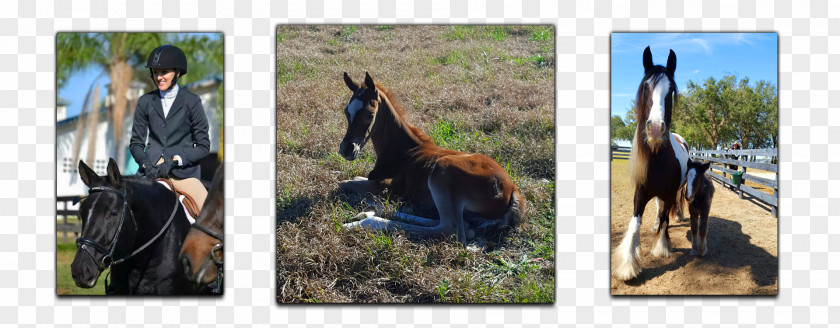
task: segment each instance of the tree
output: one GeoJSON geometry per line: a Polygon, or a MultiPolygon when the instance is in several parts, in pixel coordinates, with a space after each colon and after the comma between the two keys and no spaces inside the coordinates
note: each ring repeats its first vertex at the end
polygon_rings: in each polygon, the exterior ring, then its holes
{"type": "MultiPolygon", "coordinates": [[[[125,161],[125,149],[123,137],[123,123],[126,116],[126,109],[127,105],[126,94],[132,80],[133,66],[145,61],[143,53],[147,53],[160,44],[161,38],[160,34],[148,33],[59,33],[57,37],[57,73],[60,89],[73,72],[93,66],[101,67],[108,74],[111,81],[108,90],[108,95],[114,97],[107,109],[108,116],[113,128],[113,141],[114,153],[118,155],[117,161],[121,166],[125,161]]],[[[96,130],[95,125],[87,128],[96,130]]]]}
{"type": "Polygon", "coordinates": [[[776,146],[778,117],[776,87],[765,81],[760,81],[752,87],[748,78],[744,78],[736,83],[736,76],[728,75],[719,80],[709,77],[701,85],[689,80],[686,90],[682,92],[674,116],[674,130],[686,138],[690,145],[702,149],[712,149],[729,146],[733,140],[739,139],[745,148],[763,148],[776,146]]]}

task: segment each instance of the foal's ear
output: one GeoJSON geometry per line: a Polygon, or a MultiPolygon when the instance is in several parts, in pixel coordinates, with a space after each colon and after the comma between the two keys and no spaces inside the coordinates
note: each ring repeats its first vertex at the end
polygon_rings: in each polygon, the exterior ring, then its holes
{"type": "Polygon", "coordinates": [[[95,183],[99,182],[102,179],[95,172],[84,163],[84,161],[80,160],[78,166],[79,175],[83,182],[86,186],[91,187],[95,183]]]}
{"type": "Polygon", "coordinates": [[[109,180],[112,185],[117,186],[122,185],[122,176],[119,170],[119,168],[116,162],[113,158],[110,158],[107,169],[107,175],[109,180]]]}
{"type": "Polygon", "coordinates": [[[706,162],[700,165],[701,169],[702,173],[703,172],[707,171],[710,167],[711,162],[709,161],[706,162]]]}
{"type": "Polygon", "coordinates": [[[649,46],[645,48],[643,55],[643,64],[645,72],[647,72],[651,69],[653,68],[652,54],[651,53],[650,48],[649,46]]]}
{"type": "Polygon", "coordinates": [[[350,90],[354,92],[359,88],[352,80],[346,72],[345,71],[343,77],[345,83],[350,90]]]}
{"type": "Polygon", "coordinates": [[[370,76],[367,71],[365,74],[365,78],[364,83],[365,83],[365,87],[369,89],[376,89],[375,84],[371,76],[370,76]]]}
{"type": "Polygon", "coordinates": [[[673,50],[670,50],[669,56],[667,60],[666,69],[673,75],[675,71],[677,63],[676,55],[675,54],[673,50]]]}

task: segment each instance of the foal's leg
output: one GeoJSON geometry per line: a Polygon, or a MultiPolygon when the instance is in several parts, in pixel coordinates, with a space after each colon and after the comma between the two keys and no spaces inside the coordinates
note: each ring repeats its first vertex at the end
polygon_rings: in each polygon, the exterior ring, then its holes
{"type": "Polygon", "coordinates": [[[630,221],[622,241],[612,254],[612,275],[620,280],[628,280],[634,278],[641,272],[642,268],[640,260],[640,235],[639,231],[645,206],[651,197],[646,195],[636,187],[634,198],[634,207],[633,216],[630,221]]]}
{"type": "MultiPolygon", "coordinates": [[[[654,246],[651,251],[651,255],[659,257],[666,257],[670,256],[671,252],[670,238],[668,232],[669,219],[668,218],[668,210],[664,210],[659,215],[659,224],[655,239],[654,246]]],[[[674,206],[674,199],[665,199],[665,209],[668,209],[674,206]]]]}
{"type": "Polygon", "coordinates": [[[428,186],[439,214],[440,218],[438,225],[443,231],[449,234],[456,233],[459,242],[466,246],[467,237],[464,216],[465,202],[457,193],[453,191],[454,187],[444,169],[439,165],[433,169],[428,179],[428,186]]]}
{"type": "Polygon", "coordinates": [[[708,231],[708,218],[709,210],[708,206],[704,208],[700,214],[699,231],[698,255],[702,257],[706,255],[707,251],[706,239],[708,231]]]}
{"type": "Polygon", "coordinates": [[[690,223],[692,240],[692,250],[690,251],[690,255],[697,255],[698,253],[699,240],[698,235],[699,230],[698,227],[699,221],[699,217],[698,213],[695,208],[690,205],[689,209],[690,217],[690,223]]]}
{"type": "Polygon", "coordinates": [[[339,184],[339,189],[344,192],[362,195],[369,193],[375,195],[382,193],[390,184],[390,179],[380,180],[370,180],[364,177],[355,177],[354,179],[342,181],[339,184]]]}

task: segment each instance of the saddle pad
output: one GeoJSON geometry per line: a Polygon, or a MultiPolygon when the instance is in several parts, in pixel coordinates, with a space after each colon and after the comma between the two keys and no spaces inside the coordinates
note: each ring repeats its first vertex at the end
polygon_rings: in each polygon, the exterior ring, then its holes
{"type": "MultiPolygon", "coordinates": [[[[190,212],[187,207],[188,205],[184,203],[186,198],[184,194],[178,193],[179,202],[181,203],[181,207],[183,210],[191,226],[196,221],[194,217],[190,214],[190,212]]],[[[169,185],[165,181],[159,180],[155,181],[162,185],[171,191],[172,190],[169,185]]]]}

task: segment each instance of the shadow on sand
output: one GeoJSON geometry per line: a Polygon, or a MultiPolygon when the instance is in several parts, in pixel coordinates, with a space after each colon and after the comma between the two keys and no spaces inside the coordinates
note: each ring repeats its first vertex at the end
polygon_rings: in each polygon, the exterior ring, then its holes
{"type": "MultiPolygon", "coordinates": [[[[683,268],[693,261],[703,261],[704,267],[718,267],[721,273],[730,272],[745,267],[749,267],[751,277],[757,286],[762,287],[775,285],[778,279],[779,267],[778,258],[759,247],[752,244],[750,236],[743,233],[741,224],[737,222],[709,216],[709,234],[707,238],[708,252],[702,259],[689,254],[691,248],[674,248],[672,258],[676,256],[671,263],[652,268],[645,268],[638,277],[624,282],[629,286],[641,286],[650,280],[663,275],[668,272],[683,268]]],[[[690,230],[683,236],[671,236],[673,242],[678,238],[686,238],[690,243],[691,239],[690,230]]]]}

